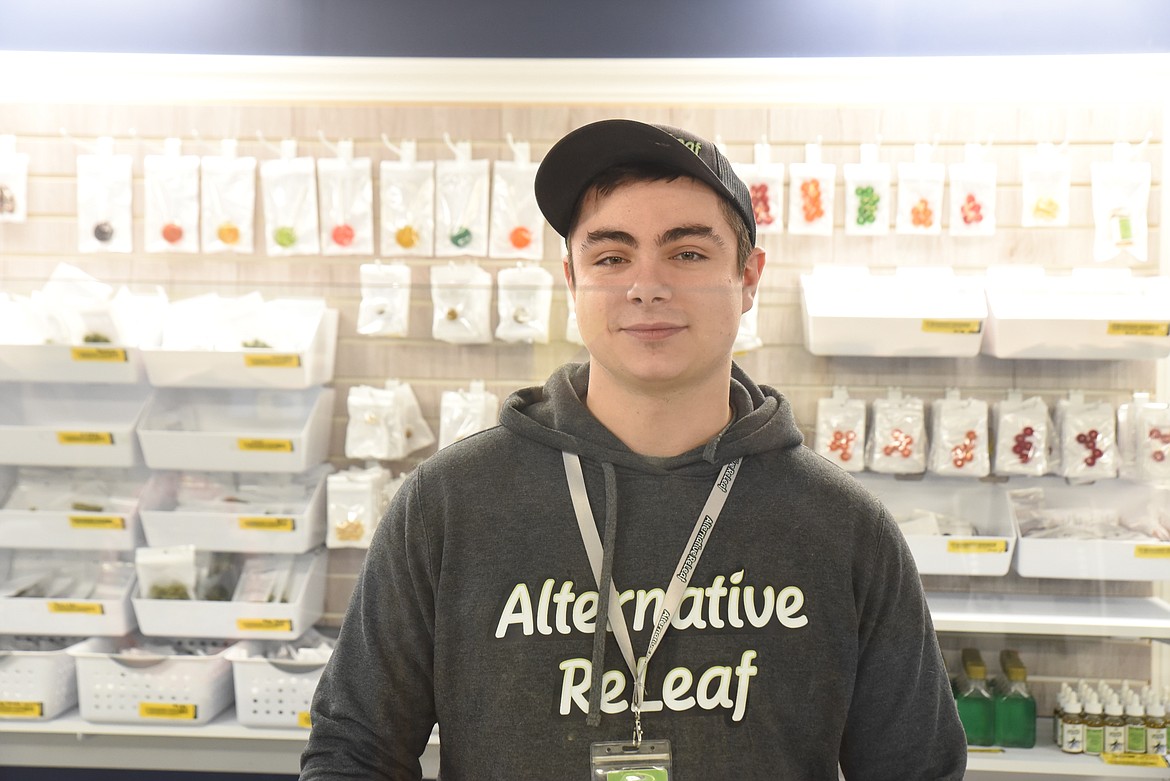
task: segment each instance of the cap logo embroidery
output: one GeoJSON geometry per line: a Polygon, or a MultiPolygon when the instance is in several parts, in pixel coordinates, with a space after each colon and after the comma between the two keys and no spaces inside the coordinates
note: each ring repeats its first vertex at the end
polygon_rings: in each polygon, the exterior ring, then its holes
{"type": "Polygon", "coordinates": [[[676,139],[697,156],[699,157],[702,146],[701,142],[690,140],[676,136],[676,139]]]}

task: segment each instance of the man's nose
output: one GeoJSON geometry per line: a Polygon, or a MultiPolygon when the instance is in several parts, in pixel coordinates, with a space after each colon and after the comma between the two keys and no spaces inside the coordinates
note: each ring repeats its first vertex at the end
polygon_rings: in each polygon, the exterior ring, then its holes
{"type": "Polygon", "coordinates": [[[671,289],[663,269],[658,264],[651,262],[642,262],[635,265],[627,292],[627,299],[632,302],[640,303],[663,302],[669,300],[671,293],[671,289]]]}

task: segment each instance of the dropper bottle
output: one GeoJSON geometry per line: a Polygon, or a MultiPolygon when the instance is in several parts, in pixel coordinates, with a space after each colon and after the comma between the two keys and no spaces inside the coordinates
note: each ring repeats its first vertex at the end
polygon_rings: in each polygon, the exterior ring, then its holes
{"type": "Polygon", "coordinates": [[[1067,753],[1084,753],[1085,723],[1079,698],[1073,693],[1064,706],[1064,712],[1062,718],[1062,739],[1061,750],[1067,753]]]}
{"type": "Polygon", "coordinates": [[[1146,709],[1146,753],[1150,754],[1167,755],[1167,721],[1165,708],[1159,700],[1151,699],[1146,709]]]}
{"type": "Polygon", "coordinates": [[[1099,755],[1104,752],[1105,740],[1105,722],[1102,705],[1095,692],[1090,692],[1090,696],[1086,701],[1084,707],[1085,713],[1084,720],[1085,724],[1084,753],[1090,755],[1099,755]]]}
{"type": "Polygon", "coordinates": [[[1113,694],[1105,705],[1104,734],[1104,753],[1123,753],[1126,748],[1126,722],[1124,716],[1124,711],[1117,694],[1113,694]]]}
{"type": "Polygon", "coordinates": [[[1131,698],[1125,709],[1126,737],[1126,753],[1133,753],[1142,754],[1146,753],[1146,734],[1145,711],[1136,693],[1131,693],[1131,698]]]}

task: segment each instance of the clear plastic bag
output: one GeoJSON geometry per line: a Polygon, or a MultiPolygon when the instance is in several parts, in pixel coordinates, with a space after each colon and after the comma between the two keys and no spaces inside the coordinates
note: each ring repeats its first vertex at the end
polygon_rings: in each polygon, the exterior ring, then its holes
{"type": "Polygon", "coordinates": [[[1129,143],[1114,144],[1114,160],[1110,162],[1094,162],[1091,167],[1093,213],[1095,226],[1093,255],[1096,262],[1109,262],[1123,252],[1141,263],[1148,260],[1148,215],[1152,171],[1150,163],[1133,161],[1129,143]]]}
{"type": "Polygon", "coordinates": [[[994,406],[993,415],[995,434],[994,459],[994,472],[999,475],[1041,476],[1049,472],[1049,453],[1051,430],[1047,405],[1039,396],[1026,399],[1010,398],[994,406]]]}
{"type": "Polygon", "coordinates": [[[488,253],[490,163],[487,159],[472,160],[469,142],[454,146],[458,151],[456,160],[436,162],[436,236],[435,257],[486,257],[488,253]]]}
{"type": "Polygon", "coordinates": [[[1059,474],[1071,480],[1084,481],[1114,478],[1118,475],[1118,457],[1116,445],[1116,420],[1114,407],[1107,401],[1085,402],[1074,392],[1073,398],[1060,400],[1057,405],[1057,426],[1060,433],[1061,460],[1059,474]]]}
{"type": "Polygon", "coordinates": [[[486,391],[483,381],[472,381],[468,390],[446,391],[441,395],[439,449],[496,425],[499,409],[499,400],[496,395],[486,391]]]}
{"type": "Polygon", "coordinates": [[[997,183],[997,168],[995,164],[984,160],[984,148],[977,144],[966,144],[966,161],[949,165],[950,193],[949,232],[951,236],[988,237],[995,235],[996,225],[997,183]]]}
{"type": "Polygon", "coordinates": [[[492,277],[490,273],[473,263],[449,264],[432,267],[430,272],[433,310],[432,335],[435,340],[457,344],[486,344],[492,341],[491,315],[492,277]]]}
{"type": "Polygon", "coordinates": [[[859,236],[887,235],[890,231],[891,189],[891,168],[889,164],[879,162],[877,144],[862,144],[860,152],[861,162],[844,165],[845,208],[844,229],[846,235],[859,236]]]}
{"type": "Polygon", "coordinates": [[[754,145],[754,162],[750,164],[733,164],[738,177],[748,186],[758,236],[783,234],[784,228],[784,196],[785,166],[781,163],[772,161],[771,146],[763,142],[754,145]]]}
{"type": "Polygon", "coordinates": [[[986,402],[978,399],[960,399],[957,391],[951,391],[946,398],[935,401],[932,405],[932,417],[930,451],[930,471],[939,475],[970,477],[984,477],[990,473],[990,461],[988,445],[988,406],[986,402]]]}
{"type": "Polygon", "coordinates": [[[144,191],[145,195],[144,218],[145,250],[149,253],[198,253],[200,249],[200,171],[200,157],[181,154],[181,139],[170,138],[165,141],[166,149],[163,155],[147,155],[144,159],[144,191]]]}
{"type": "Polygon", "coordinates": [[[435,253],[435,163],[431,161],[419,162],[415,160],[416,144],[405,140],[397,148],[401,157],[400,161],[381,161],[380,169],[381,252],[384,257],[432,257],[435,253]]]}
{"type": "Polygon", "coordinates": [[[114,153],[114,143],[111,137],[98,138],[98,153],[77,156],[78,252],[83,253],[129,253],[133,251],[132,234],[132,156],[114,153]]]}
{"type": "Polygon", "coordinates": [[[10,222],[14,223],[27,221],[28,176],[30,155],[16,152],[16,138],[12,135],[0,135],[0,223],[10,222]]]}
{"type": "Polygon", "coordinates": [[[1071,179],[1071,167],[1067,153],[1067,144],[1058,149],[1052,143],[1041,143],[1036,146],[1035,151],[1021,155],[1022,197],[1021,226],[1026,227],[1067,227],[1070,223],[1071,179]]]}
{"type": "Polygon", "coordinates": [[[346,140],[338,143],[338,156],[333,158],[320,158],[317,162],[317,182],[320,205],[320,243],[325,255],[373,255],[374,249],[372,164],[370,158],[353,158],[353,142],[346,140]]]}
{"type": "Polygon", "coordinates": [[[872,403],[873,417],[872,430],[866,445],[866,464],[873,471],[882,473],[905,474],[917,474],[925,471],[927,464],[927,448],[924,401],[917,397],[903,397],[900,391],[892,391],[887,399],[877,399],[872,403]]]}
{"type": "Polygon", "coordinates": [[[260,171],[263,190],[265,223],[265,245],[268,256],[320,255],[316,177],[316,160],[310,157],[296,157],[296,141],[284,141],[282,145],[282,158],[261,162],[260,171]]]}
{"type": "Polygon", "coordinates": [[[201,163],[201,190],[202,212],[201,228],[203,253],[211,254],[228,253],[253,254],[255,242],[254,231],[257,159],[253,157],[236,157],[237,144],[233,138],[222,142],[221,156],[204,156],[201,163]]]}
{"type": "Polygon", "coordinates": [[[356,330],[358,334],[370,336],[406,337],[409,330],[411,295],[411,268],[404,263],[396,262],[389,264],[362,264],[359,269],[362,298],[359,304],[356,330]]]}
{"type": "Polygon", "coordinates": [[[914,162],[897,164],[898,192],[895,229],[898,234],[913,235],[940,235],[942,227],[941,217],[946,169],[943,164],[930,162],[934,147],[929,144],[914,144],[914,162]]]}
{"type": "Polygon", "coordinates": [[[511,161],[500,160],[494,163],[491,194],[489,256],[493,258],[513,258],[540,261],[543,257],[544,220],[535,199],[534,181],[538,165],[529,161],[529,148],[527,143],[520,142],[511,144],[516,157],[511,161]]]}
{"type": "Polygon", "coordinates": [[[497,276],[498,295],[497,304],[499,322],[495,334],[496,338],[507,343],[548,344],[549,337],[553,279],[551,274],[538,266],[521,264],[512,268],[501,269],[497,276]]]}
{"type": "Polygon", "coordinates": [[[818,400],[815,445],[816,452],[847,471],[858,472],[864,469],[864,446],[866,438],[866,403],[862,400],[849,398],[846,390],[842,387],[836,387],[831,397],[818,400]]]}
{"type": "Polygon", "coordinates": [[[836,165],[821,162],[821,148],[819,144],[805,144],[806,160],[802,163],[794,163],[789,166],[790,186],[788,229],[791,234],[821,236],[831,236],[833,231],[836,165]]]}

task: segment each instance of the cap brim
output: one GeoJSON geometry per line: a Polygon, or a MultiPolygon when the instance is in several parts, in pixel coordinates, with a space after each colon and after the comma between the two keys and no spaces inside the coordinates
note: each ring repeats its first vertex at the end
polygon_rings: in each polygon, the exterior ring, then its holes
{"type": "Polygon", "coordinates": [[[574,210],[586,187],[601,172],[616,165],[634,163],[657,163],[674,168],[710,186],[723,197],[734,201],[734,197],[711,169],[692,151],[668,131],[637,121],[615,119],[596,122],[572,131],[555,144],[540,164],[535,180],[536,201],[548,222],[562,237],[567,237],[574,210]]]}

